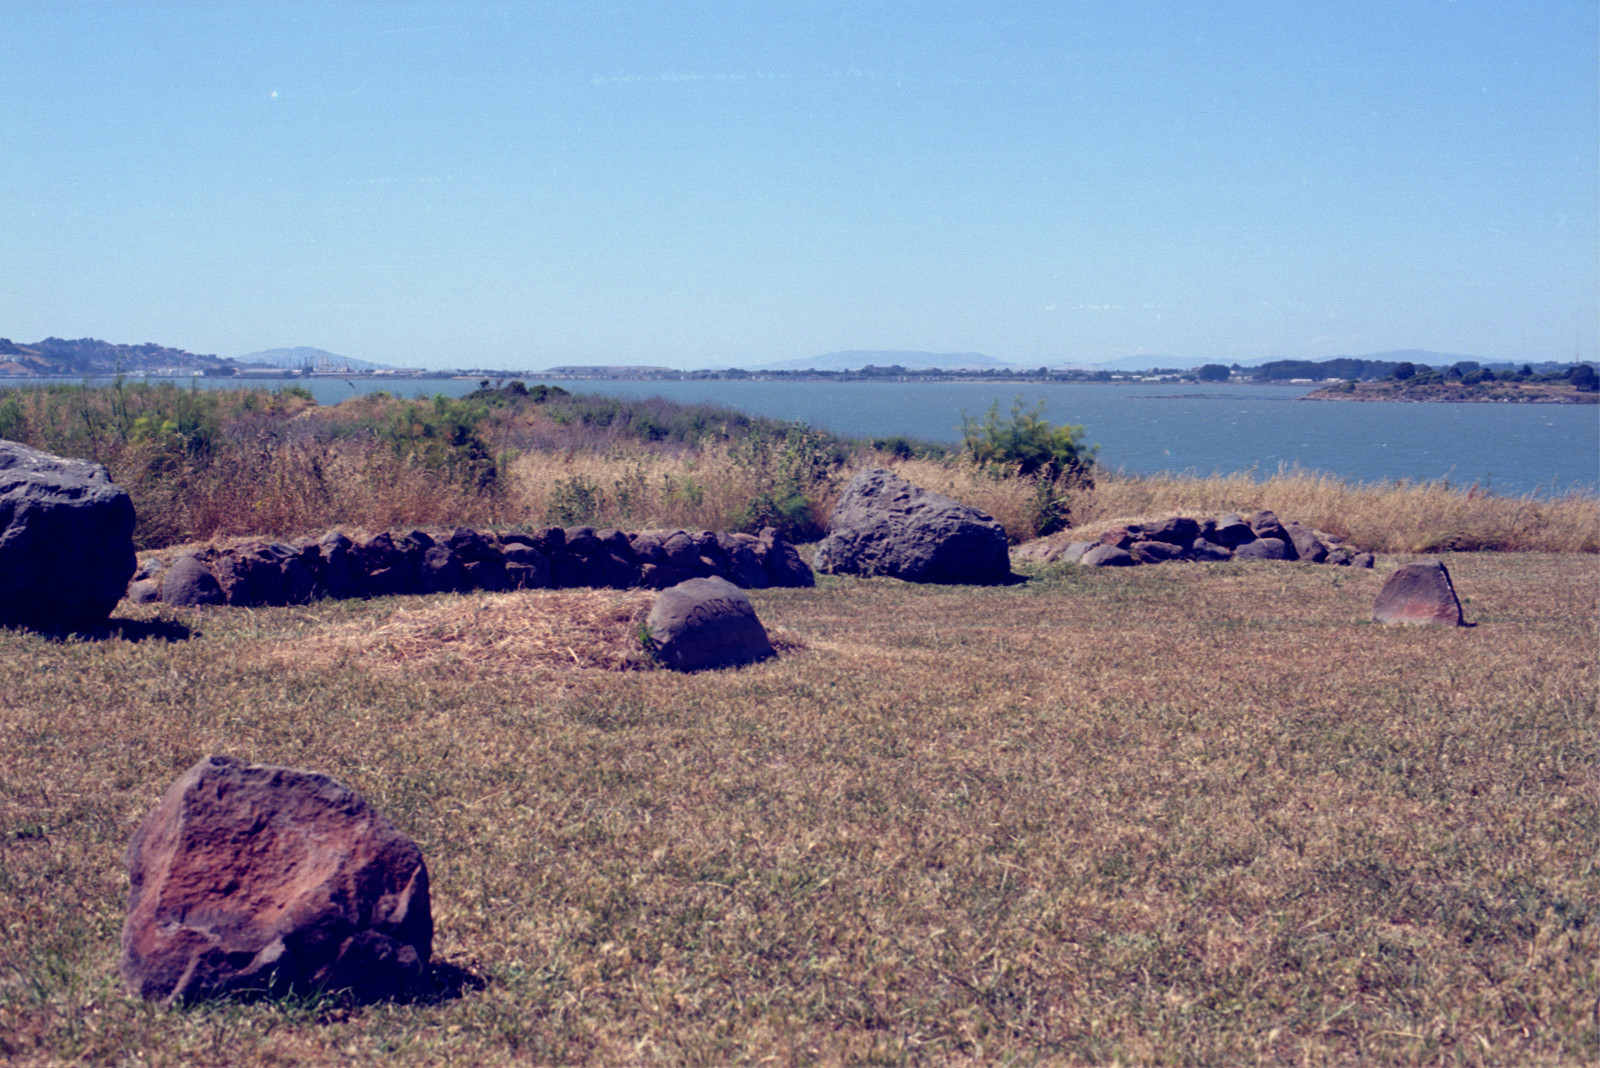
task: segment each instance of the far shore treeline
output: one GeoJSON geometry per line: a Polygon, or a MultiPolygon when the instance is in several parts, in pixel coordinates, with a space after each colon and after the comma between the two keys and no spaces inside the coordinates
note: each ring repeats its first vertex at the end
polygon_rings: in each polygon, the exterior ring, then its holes
{"type": "Polygon", "coordinates": [[[960,445],[953,447],[896,437],[860,441],[716,406],[576,393],[557,386],[485,382],[467,396],[406,399],[382,391],[320,406],[304,386],[203,389],[120,379],[106,386],[59,383],[0,390],[0,437],[47,451],[101,462],[131,495],[139,518],[134,540],[141,550],[240,536],[302,537],[330,530],[371,531],[464,525],[517,529],[562,526],[748,531],[774,527],[796,544],[819,539],[847,479],[866,466],[888,466],[911,482],[979,508],[997,518],[1014,544],[1042,536],[1091,537],[1109,525],[1174,514],[1216,514],[1271,509],[1338,536],[1362,552],[1478,550],[1600,552],[1600,500],[1591,494],[1505,496],[1438,482],[1357,483],[1309,471],[1191,477],[1126,475],[1107,470],[1083,427],[1053,424],[1020,404],[964,418],[960,445]]]}
{"type": "Polygon", "coordinates": [[[1252,366],[1230,363],[1184,364],[1169,356],[1152,356],[1149,367],[1112,369],[1006,365],[981,355],[883,352],[834,354],[796,363],[813,365],[681,370],[663,366],[561,365],[538,370],[463,366],[450,370],[428,371],[377,365],[313,349],[273,350],[270,361],[202,355],[154,343],[118,344],[92,338],[66,339],[51,337],[24,345],[0,337],[0,377],[79,379],[128,375],[251,379],[376,374],[408,378],[591,379],[831,381],[957,381],[1103,383],[1154,378],[1173,381],[1285,383],[1407,381],[1418,387],[1437,381],[1472,385],[1500,382],[1500,399],[1510,397],[1506,385],[1572,386],[1577,394],[1595,393],[1600,384],[1595,363],[1546,361],[1535,364],[1485,361],[1412,350],[1361,357],[1343,356],[1320,360],[1278,359],[1252,366]],[[843,360],[844,356],[859,357],[863,362],[843,360]]]}

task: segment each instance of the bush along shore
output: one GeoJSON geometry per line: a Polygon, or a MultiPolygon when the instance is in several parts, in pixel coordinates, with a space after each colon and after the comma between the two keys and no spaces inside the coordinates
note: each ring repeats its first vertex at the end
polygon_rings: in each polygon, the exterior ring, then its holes
{"type": "Polygon", "coordinates": [[[812,429],[711,407],[571,394],[559,388],[515,382],[458,399],[404,400],[378,393],[323,407],[302,389],[183,390],[168,383],[88,387],[68,385],[0,390],[0,436],[52,453],[103,462],[136,505],[135,545],[142,551],[249,536],[287,543],[337,529],[352,532],[471,529],[504,532],[576,527],[757,533],[770,527],[791,545],[817,540],[853,471],[883,465],[913,483],[985,511],[999,521],[1014,546],[1066,530],[1082,541],[1117,526],[1172,517],[1274,511],[1339,538],[1350,552],[1600,551],[1600,502],[1591,494],[1510,497],[1442,483],[1357,484],[1300,470],[1204,477],[1121,477],[1102,466],[1082,427],[1050,425],[1037,410],[991,411],[967,422],[960,449],[903,440],[847,441],[812,429]]]}

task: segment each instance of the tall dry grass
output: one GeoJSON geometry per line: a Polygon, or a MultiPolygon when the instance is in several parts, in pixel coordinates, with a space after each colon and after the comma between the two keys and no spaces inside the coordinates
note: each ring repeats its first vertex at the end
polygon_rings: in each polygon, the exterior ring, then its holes
{"type": "Polygon", "coordinates": [[[1600,551],[1600,498],[1587,494],[1507,496],[1435,482],[1357,483],[1314,472],[1291,470],[1264,477],[1243,473],[1205,477],[1103,477],[1074,510],[1074,523],[1090,527],[1126,520],[1179,514],[1210,515],[1232,511],[1244,513],[1266,509],[1340,536],[1359,549],[1376,552],[1417,553],[1484,550],[1589,553],[1600,551]]]}
{"type": "Polygon", "coordinates": [[[850,473],[868,465],[888,466],[912,482],[979,508],[998,519],[1014,543],[1029,540],[1065,522],[1088,532],[1120,521],[1267,509],[1338,535],[1356,548],[1379,552],[1479,551],[1600,552],[1600,497],[1586,495],[1514,497],[1436,483],[1359,484],[1311,472],[1141,478],[1099,471],[1091,489],[1033,476],[1002,475],[962,457],[910,459],[714,409],[555,395],[541,402],[491,391],[479,399],[408,401],[376,394],[319,409],[304,392],[210,391],[131,386],[124,389],[67,387],[0,391],[0,430],[36,447],[103,461],[135,500],[139,549],[232,536],[293,538],[340,526],[373,530],[414,526],[539,526],[551,524],[732,530],[775,524],[796,542],[819,537],[850,473]]]}

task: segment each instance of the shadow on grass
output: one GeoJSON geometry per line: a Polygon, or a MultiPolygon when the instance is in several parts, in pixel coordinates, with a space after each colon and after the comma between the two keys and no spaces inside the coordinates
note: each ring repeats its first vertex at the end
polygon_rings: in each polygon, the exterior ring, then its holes
{"type": "Polygon", "coordinates": [[[169,642],[187,641],[201,635],[199,630],[179,620],[157,618],[148,620],[114,619],[95,627],[65,627],[55,628],[15,622],[0,623],[0,627],[25,634],[31,634],[53,642],[122,640],[133,642],[156,640],[169,642]]]}
{"type": "Polygon", "coordinates": [[[414,1004],[437,1004],[459,999],[469,992],[480,992],[488,986],[488,980],[476,971],[447,962],[435,961],[430,966],[429,989],[417,992],[408,997],[399,1000],[414,1004]]]}

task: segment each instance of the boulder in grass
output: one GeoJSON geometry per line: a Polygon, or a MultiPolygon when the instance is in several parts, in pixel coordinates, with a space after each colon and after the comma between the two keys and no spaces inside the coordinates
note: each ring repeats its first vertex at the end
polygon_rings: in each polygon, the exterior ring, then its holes
{"type": "Polygon", "coordinates": [[[1432,561],[1405,565],[1390,575],[1375,601],[1372,617],[1375,622],[1393,625],[1426,625],[1458,627],[1464,624],[1461,607],[1448,572],[1442,562],[1432,561]]]}
{"type": "Polygon", "coordinates": [[[676,585],[659,593],[646,621],[654,652],[660,661],[675,670],[688,671],[753,663],[775,655],[769,639],[745,591],[721,577],[700,577],[676,585]]]}
{"type": "Polygon", "coordinates": [[[52,632],[102,626],[126,591],[137,566],[132,537],[136,514],[127,492],[113,483],[105,467],[85,460],[61,458],[8,441],[0,441],[0,625],[19,625],[52,632]]]}
{"type": "Polygon", "coordinates": [[[122,936],[121,973],[130,993],[153,1001],[184,1002],[229,995],[343,990],[363,1000],[408,994],[422,989],[430,957],[433,931],[427,867],[417,846],[351,791],[324,775],[288,768],[255,765],[215,755],[188,769],[144,820],[128,846],[129,904],[122,936]]]}
{"type": "Polygon", "coordinates": [[[223,590],[211,568],[197,552],[186,552],[178,555],[164,571],[161,590],[161,601],[171,606],[192,607],[224,604],[226,600],[223,590]]]}
{"type": "Polygon", "coordinates": [[[1006,535],[999,523],[986,513],[906,482],[882,467],[861,471],[851,480],[830,519],[828,534],[816,550],[814,566],[822,572],[888,576],[916,582],[988,584],[1006,581],[1010,572],[1006,535]]]}

